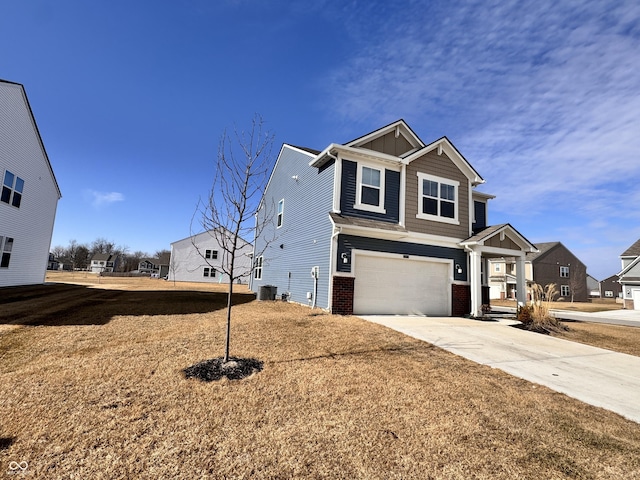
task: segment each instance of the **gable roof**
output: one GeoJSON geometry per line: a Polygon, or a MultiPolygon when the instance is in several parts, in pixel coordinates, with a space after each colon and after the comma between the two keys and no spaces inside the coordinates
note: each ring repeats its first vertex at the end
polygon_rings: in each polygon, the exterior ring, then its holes
{"type": "Polygon", "coordinates": [[[561,244],[561,242],[548,242],[538,243],[535,245],[538,251],[536,252],[527,253],[526,258],[531,261],[537,260],[539,258],[545,255],[550,251],[561,244]]]}
{"type": "Polygon", "coordinates": [[[23,85],[19,83],[6,80],[0,78],[0,84],[4,84],[16,87],[20,89],[24,103],[28,111],[34,130],[38,142],[50,173],[58,195],[58,199],[62,197],[59,185],[56,178],[48,156],[43,142],[34,116],[23,85]]]}
{"type": "Polygon", "coordinates": [[[640,239],[637,241],[621,254],[621,257],[633,257],[640,256],[640,239]]]}
{"type": "Polygon", "coordinates": [[[432,151],[436,150],[439,155],[446,154],[471,182],[473,187],[486,182],[464,157],[446,136],[439,139],[429,144],[425,144],[402,119],[390,124],[349,142],[345,144],[338,144],[332,143],[316,156],[308,165],[319,168],[332,159],[339,153],[345,153],[355,156],[373,159],[397,165],[402,164],[406,165],[432,151]],[[363,146],[373,142],[392,133],[396,138],[403,137],[411,148],[398,156],[369,149],[363,146]]]}
{"type": "Polygon", "coordinates": [[[536,246],[535,246],[521,234],[512,226],[508,223],[493,226],[489,226],[481,230],[464,241],[459,244],[462,245],[481,245],[492,237],[504,233],[508,233],[516,239],[520,247],[524,250],[529,250],[526,255],[528,256],[530,251],[531,252],[535,251],[536,246]]]}

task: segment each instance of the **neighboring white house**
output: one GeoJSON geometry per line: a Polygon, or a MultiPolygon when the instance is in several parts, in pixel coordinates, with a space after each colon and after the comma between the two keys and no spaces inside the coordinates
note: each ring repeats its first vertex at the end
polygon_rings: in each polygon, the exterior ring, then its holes
{"type": "Polygon", "coordinates": [[[0,80],[0,287],[44,283],[49,257],[49,252],[58,201],[62,196],[39,132],[23,86],[17,83],[0,80]]]}
{"type": "Polygon", "coordinates": [[[118,267],[120,263],[120,259],[119,255],[113,254],[106,254],[98,253],[93,255],[91,259],[90,266],[89,270],[93,273],[111,273],[115,272],[118,267]]]}
{"type": "MultiPolygon", "coordinates": [[[[169,267],[168,280],[196,282],[219,283],[228,283],[229,279],[221,267],[229,264],[229,258],[220,245],[214,231],[208,231],[171,243],[171,256],[169,267]]],[[[236,253],[234,268],[234,276],[241,276],[239,282],[247,284],[252,267],[252,245],[239,238],[239,247],[236,253]]]]}

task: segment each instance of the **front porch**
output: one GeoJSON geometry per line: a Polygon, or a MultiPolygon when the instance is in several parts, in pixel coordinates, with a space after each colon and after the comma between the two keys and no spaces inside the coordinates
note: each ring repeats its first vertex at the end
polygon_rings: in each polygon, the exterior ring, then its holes
{"type": "Polygon", "coordinates": [[[523,305],[526,301],[525,256],[527,252],[536,252],[537,248],[509,224],[504,224],[485,228],[460,244],[468,252],[469,266],[469,275],[471,302],[471,309],[470,313],[472,317],[483,317],[483,305],[488,304],[489,270],[488,262],[489,258],[514,257],[516,266],[515,279],[516,300],[517,305],[523,305]]]}

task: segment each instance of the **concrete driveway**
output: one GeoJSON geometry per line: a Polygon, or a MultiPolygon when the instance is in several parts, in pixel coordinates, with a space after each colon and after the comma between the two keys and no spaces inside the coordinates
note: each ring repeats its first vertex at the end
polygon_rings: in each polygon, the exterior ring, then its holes
{"type": "Polygon", "coordinates": [[[589,404],[610,410],[640,424],[640,357],[615,352],[521,330],[510,326],[518,322],[511,320],[483,321],[451,317],[443,318],[412,316],[360,316],[366,320],[383,325],[413,337],[427,342],[481,364],[497,368],[520,378],[543,385],[589,404]]]}

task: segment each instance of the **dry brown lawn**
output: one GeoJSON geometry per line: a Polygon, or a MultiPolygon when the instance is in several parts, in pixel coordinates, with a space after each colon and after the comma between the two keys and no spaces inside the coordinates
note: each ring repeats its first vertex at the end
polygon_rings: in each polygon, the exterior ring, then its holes
{"type": "MultiPolygon", "coordinates": [[[[549,309],[552,310],[578,311],[583,312],[598,312],[616,310],[622,309],[622,304],[616,303],[612,301],[595,300],[591,302],[579,302],[561,301],[549,302],[549,309]]],[[[501,300],[491,299],[491,305],[499,306],[516,307],[516,302],[513,300],[501,300]]]]}
{"type": "Polygon", "coordinates": [[[238,478],[277,479],[301,478],[426,479],[430,478],[523,479],[640,479],[640,425],[603,410],[459,357],[386,328],[351,317],[334,316],[284,302],[256,302],[249,293],[237,293],[232,327],[232,354],[264,360],[264,371],[241,381],[203,382],[185,379],[182,369],[222,353],[225,317],[223,292],[189,290],[186,285],[153,280],[141,283],[113,279],[92,288],[88,277],[85,286],[66,284],[0,291],[0,390],[0,476],[9,470],[11,462],[28,462],[27,478],[148,479],[238,478]]]}
{"type": "Polygon", "coordinates": [[[553,336],[623,353],[636,356],[640,356],[640,328],[636,327],[622,326],[603,324],[572,321],[563,321],[561,323],[566,326],[569,330],[554,332],[553,336]]]}

